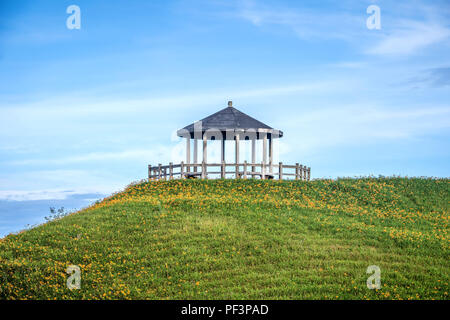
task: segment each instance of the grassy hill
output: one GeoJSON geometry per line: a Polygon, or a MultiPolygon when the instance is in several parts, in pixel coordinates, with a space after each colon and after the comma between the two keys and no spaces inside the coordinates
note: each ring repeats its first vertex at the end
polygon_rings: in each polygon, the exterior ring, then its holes
{"type": "Polygon", "coordinates": [[[5,299],[111,299],[134,298],[153,299],[448,299],[449,285],[449,223],[450,179],[365,178],[361,179],[318,180],[309,182],[295,181],[228,180],[183,180],[142,183],[131,187],[84,210],[16,235],[12,235],[0,240],[0,298],[5,299]],[[81,269],[81,290],[69,290],[66,286],[66,267],[77,264],[81,269]],[[369,290],[366,285],[368,265],[378,265],[381,270],[381,290],[369,290]]]}

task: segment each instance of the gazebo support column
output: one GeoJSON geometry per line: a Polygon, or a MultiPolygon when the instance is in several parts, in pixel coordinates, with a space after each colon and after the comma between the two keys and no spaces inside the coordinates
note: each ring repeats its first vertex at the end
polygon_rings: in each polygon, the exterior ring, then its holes
{"type": "Polygon", "coordinates": [[[273,142],[272,138],[269,138],[269,171],[272,175],[273,171],[273,142]]]}
{"type": "Polygon", "coordinates": [[[224,136],[223,139],[221,141],[221,163],[225,162],[225,143],[226,141],[224,136]]]}
{"type": "MultiPolygon", "coordinates": [[[[251,141],[252,157],[252,164],[255,164],[256,162],[256,140],[254,137],[251,141]]],[[[255,172],[255,166],[252,166],[252,172],[255,172]]]]}
{"type": "Polygon", "coordinates": [[[186,163],[187,167],[186,168],[186,172],[190,172],[190,165],[189,167],[190,161],[190,137],[187,137],[186,140],[186,163]]]}
{"type": "MultiPolygon", "coordinates": [[[[194,164],[198,164],[198,139],[195,139],[193,140],[194,144],[194,158],[193,160],[194,164]]],[[[197,166],[194,166],[193,172],[197,172],[197,166]]]]}
{"type": "Polygon", "coordinates": [[[202,171],[202,178],[207,178],[206,171],[205,173],[206,166],[205,166],[207,162],[207,138],[206,131],[203,136],[203,154],[202,171]]]}
{"type": "Polygon", "coordinates": [[[235,134],[235,154],[236,172],[236,178],[240,177],[239,176],[239,148],[240,138],[238,133],[236,136],[235,134]]]}
{"type": "MultiPolygon", "coordinates": [[[[267,163],[267,135],[268,134],[264,133],[263,142],[263,151],[262,149],[263,155],[263,159],[264,167],[267,163]]],[[[264,169],[265,171],[265,168],[264,169]]]]}

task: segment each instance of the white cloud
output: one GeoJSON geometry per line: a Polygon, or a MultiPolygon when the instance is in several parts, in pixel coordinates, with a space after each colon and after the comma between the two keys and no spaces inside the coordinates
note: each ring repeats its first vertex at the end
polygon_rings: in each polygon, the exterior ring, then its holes
{"type": "Polygon", "coordinates": [[[66,199],[71,196],[76,195],[90,194],[94,193],[98,193],[98,190],[84,190],[72,191],[60,189],[49,189],[45,190],[33,190],[29,191],[17,190],[0,190],[0,200],[13,201],[20,201],[43,200],[62,200],[66,199]]]}
{"type": "Polygon", "coordinates": [[[71,156],[67,157],[57,158],[54,157],[49,159],[29,159],[19,160],[8,162],[9,164],[22,165],[33,164],[60,165],[77,163],[84,162],[92,162],[114,160],[127,160],[147,158],[151,158],[158,154],[167,152],[169,148],[160,146],[158,149],[154,145],[151,150],[147,149],[140,149],[126,150],[115,152],[96,152],[71,156]]]}
{"type": "Polygon", "coordinates": [[[390,55],[413,54],[431,45],[443,42],[450,37],[450,29],[436,24],[405,20],[400,23],[395,29],[382,37],[381,41],[371,48],[367,50],[367,53],[381,55],[390,55]]]}
{"type": "Polygon", "coordinates": [[[327,108],[322,110],[303,113],[301,117],[291,117],[289,121],[285,123],[286,131],[296,131],[300,139],[292,139],[286,134],[286,139],[301,155],[311,155],[331,147],[348,146],[359,146],[376,143],[409,139],[429,134],[444,129],[450,128],[450,107],[436,108],[418,108],[411,110],[396,110],[392,108],[377,106],[342,106],[331,109],[327,108]]]}
{"type": "Polygon", "coordinates": [[[256,26],[261,27],[265,25],[275,25],[287,27],[295,33],[299,38],[312,40],[315,39],[326,39],[335,38],[348,40],[361,33],[362,28],[357,27],[364,24],[364,15],[358,16],[347,13],[343,11],[332,13],[325,11],[312,10],[304,7],[300,10],[293,8],[289,8],[278,6],[269,6],[251,1],[243,1],[238,4],[237,16],[250,22],[256,26]]]}
{"type": "Polygon", "coordinates": [[[344,6],[331,13],[327,9],[293,8],[265,5],[251,1],[243,1],[238,8],[237,16],[250,22],[258,27],[271,26],[284,26],[293,31],[299,38],[308,40],[341,39],[362,48],[365,53],[373,55],[390,55],[413,54],[433,44],[441,43],[450,37],[450,29],[446,26],[445,11],[439,12],[438,8],[426,6],[420,3],[410,4],[407,11],[402,4],[393,4],[382,6],[382,26],[381,31],[367,31],[365,22],[368,17],[365,11],[359,13],[355,11],[349,12],[348,7],[344,6]],[[411,16],[411,8],[424,13],[423,17],[414,19],[402,18],[402,16],[411,16]]]}
{"type": "Polygon", "coordinates": [[[78,99],[71,95],[36,101],[27,103],[4,105],[0,108],[0,119],[4,119],[4,121],[15,120],[23,120],[24,116],[34,119],[36,115],[42,118],[48,117],[52,118],[59,115],[66,117],[74,115],[108,114],[142,112],[153,112],[157,110],[171,111],[191,108],[200,104],[211,103],[225,106],[227,97],[231,97],[235,99],[244,98],[272,96],[304,92],[317,92],[326,89],[343,87],[340,82],[325,82],[327,81],[287,84],[257,88],[218,90],[214,92],[202,92],[191,94],[174,94],[169,97],[157,97],[153,96],[141,99],[113,98],[108,98],[103,100],[93,97],[88,97],[84,99],[78,99]],[[26,110],[27,114],[23,114],[26,110]]]}
{"type": "Polygon", "coordinates": [[[97,169],[87,170],[66,169],[26,171],[3,173],[0,177],[0,199],[7,200],[14,200],[18,201],[23,200],[58,199],[65,199],[69,196],[77,194],[90,194],[95,193],[108,194],[121,189],[125,186],[130,183],[129,179],[119,176],[113,172],[107,173],[101,172],[97,169]]]}
{"type": "MultiPolygon", "coordinates": [[[[160,161],[166,161],[179,162],[183,160],[185,142],[179,138],[175,138],[171,141],[177,142],[170,145],[153,145],[147,149],[132,149],[110,152],[95,152],[63,157],[41,158],[38,159],[34,158],[9,161],[3,163],[9,165],[68,165],[80,163],[91,163],[119,161],[134,161],[134,163],[142,161],[150,161],[153,159],[157,159],[160,161]]],[[[67,171],[66,174],[73,171],[67,171]]]]}

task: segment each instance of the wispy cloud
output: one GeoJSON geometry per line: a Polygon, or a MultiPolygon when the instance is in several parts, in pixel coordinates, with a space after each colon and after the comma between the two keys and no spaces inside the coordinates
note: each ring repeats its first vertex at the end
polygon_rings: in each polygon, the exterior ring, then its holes
{"type": "Polygon", "coordinates": [[[376,45],[368,49],[366,52],[370,54],[383,55],[405,55],[417,53],[427,47],[447,40],[450,36],[450,29],[446,27],[430,22],[420,22],[409,20],[404,20],[396,27],[392,31],[390,30],[386,33],[376,45]]]}
{"type": "MultiPolygon", "coordinates": [[[[365,11],[358,12],[345,7],[336,9],[332,11],[321,8],[312,9],[307,7],[297,8],[288,8],[281,5],[267,5],[257,2],[248,0],[239,3],[237,16],[250,22],[258,27],[271,26],[283,26],[291,30],[300,38],[304,40],[313,40],[336,39],[344,40],[359,48],[365,53],[371,55],[405,55],[414,54],[432,45],[446,41],[450,35],[450,30],[445,20],[440,17],[446,13],[441,13],[434,7],[416,3],[412,6],[417,10],[425,12],[425,16],[412,18],[401,18],[403,6],[399,5],[381,6],[382,16],[382,30],[369,32],[364,25],[368,16],[365,11]]],[[[406,16],[412,13],[407,11],[406,16]]]]}
{"type": "Polygon", "coordinates": [[[318,92],[334,88],[338,89],[345,86],[338,82],[339,81],[311,81],[300,83],[292,83],[280,84],[263,87],[239,89],[235,88],[231,88],[227,90],[222,90],[218,89],[214,91],[193,93],[189,94],[181,93],[175,93],[170,96],[151,96],[141,99],[137,99],[122,97],[106,97],[104,100],[94,96],[88,96],[84,98],[78,98],[72,94],[58,96],[47,99],[43,99],[22,103],[17,103],[3,104],[0,108],[0,113],[5,115],[4,120],[10,114],[22,113],[24,108],[34,116],[34,113],[46,116],[59,113],[67,115],[67,112],[87,115],[95,113],[106,113],[110,114],[126,112],[129,113],[143,111],[161,110],[188,109],[200,103],[203,104],[207,101],[211,103],[219,102],[224,104],[224,97],[245,98],[272,96],[295,93],[308,92],[318,92]]]}
{"type": "Polygon", "coordinates": [[[83,194],[108,194],[121,189],[129,183],[130,179],[125,179],[112,172],[100,172],[100,168],[87,169],[83,170],[66,168],[66,169],[33,170],[3,173],[0,176],[0,199],[17,201],[22,200],[57,199],[64,199],[70,195],[83,194]]]}
{"type": "Polygon", "coordinates": [[[446,86],[450,86],[450,67],[444,67],[440,68],[434,68],[430,70],[430,74],[431,82],[432,85],[437,87],[446,86]]]}
{"type": "Polygon", "coordinates": [[[237,16],[249,21],[256,26],[262,27],[266,25],[279,26],[283,26],[293,31],[299,38],[311,40],[336,38],[339,39],[349,39],[361,33],[361,28],[357,27],[364,25],[364,15],[358,16],[343,11],[332,13],[328,11],[319,11],[310,9],[305,7],[300,10],[279,6],[270,6],[248,0],[239,2],[237,16]]]}
{"type": "Polygon", "coordinates": [[[300,128],[299,134],[303,138],[299,141],[295,140],[290,141],[292,145],[296,145],[303,155],[310,155],[330,147],[349,146],[357,146],[384,142],[403,141],[428,135],[443,130],[448,130],[450,126],[450,106],[438,108],[421,108],[401,110],[379,106],[342,106],[337,108],[317,110],[304,114],[300,117],[293,117],[285,124],[289,128],[300,128]]]}
{"type": "Polygon", "coordinates": [[[67,165],[76,163],[89,162],[118,161],[129,160],[150,159],[171,153],[171,148],[167,146],[153,145],[151,149],[135,149],[112,152],[97,152],[75,155],[67,157],[55,158],[56,157],[41,159],[26,159],[7,162],[7,164],[20,165],[67,165]]]}
{"type": "Polygon", "coordinates": [[[87,195],[92,199],[93,195],[104,196],[103,194],[99,194],[97,190],[91,190],[94,192],[85,193],[89,190],[84,191],[80,190],[76,191],[72,190],[56,189],[49,189],[45,190],[33,190],[29,191],[17,190],[0,190],[0,200],[13,201],[22,201],[45,200],[63,200],[74,196],[87,195]]]}
{"type": "Polygon", "coordinates": [[[406,83],[421,87],[421,86],[436,87],[434,88],[445,87],[450,86],[450,67],[439,67],[437,68],[432,68],[421,71],[420,74],[408,80],[406,83]]]}

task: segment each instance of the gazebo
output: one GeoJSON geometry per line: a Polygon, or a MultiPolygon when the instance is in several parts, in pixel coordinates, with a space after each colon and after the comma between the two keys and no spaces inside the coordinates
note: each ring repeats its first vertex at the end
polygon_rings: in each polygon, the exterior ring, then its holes
{"type": "Polygon", "coordinates": [[[285,172],[284,176],[293,176],[297,179],[310,180],[310,168],[298,164],[294,166],[284,165],[280,161],[276,166],[273,162],[273,140],[283,137],[283,132],[273,128],[234,108],[230,100],[227,107],[199,121],[193,123],[177,131],[178,136],[186,139],[186,162],[181,162],[178,166],[171,163],[167,167],[160,164],[156,167],[149,166],[149,179],[156,178],[172,179],[176,174],[183,178],[208,178],[208,175],[218,175],[222,178],[226,178],[228,174],[233,174],[235,178],[258,177],[262,179],[273,179],[275,175],[273,171],[274,167],[278,167],[277,177],[283,179],[283,169],[295,169],[295,173],[285,172]],[[221,140],[221,163],[208,163],[207,154],[208,141],[221,140]],[[241,163],[239,158],[241,141],[251,140],[251,163],[245,161],[241,163]],[[226,140],[234,140],[234,153],[235,163],[225,163],[226,148],[226,140]],[[256,163],[256,140],[262,140],[262,163],[256,163]],[[202,162],[198,163],[198,140],[202,141],[202,162]],[[220,167],[220,171],[208,171],[208,167],[220,167]],[[193,142],[193,158],[191,162],[191,146],[193,142]],[[233,167],[233,172],[226,171],[229,166],[233,167]],[[174,172],[175,168],[180,168],[179,172],[174,172]]]}

